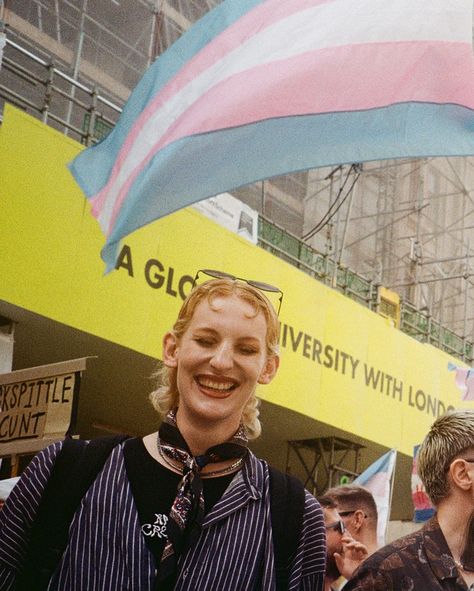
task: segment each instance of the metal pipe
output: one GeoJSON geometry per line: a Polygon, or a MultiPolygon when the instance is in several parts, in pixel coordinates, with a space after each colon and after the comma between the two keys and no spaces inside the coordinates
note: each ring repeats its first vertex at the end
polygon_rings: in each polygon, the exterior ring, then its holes
{"type": "Polygon", "coordinates": [[[21,79],[29,84],[33,86],[37,86],[37,82],[44,83],[44,80],[36,76],[26,69],[20,66],[8,58],[4,57],[2,61],[2,68],[9,71],[13,73],[21,79]]]}
{"type": "MultiPolygon", "coordinates": [[[[466,279],[474,274],[470,273],[468,274],[463,274],[446,277],[441,277],[430,279],[420,280],[416,283],[422,284],[435,282],[461,278],[466,279]]],[[[403,287],[409,287],[415,285],[414,281],[409,283],[395,284],[389,284],[388,288],[403,287]]]]}
{"type": "MultiPolygon", "coordinates": [[[[45,67],[48,67],[49,63],[44,60],[7,38],[7,45],[9,45],[36,63],[45,67]]],[[[72,84],[79,89],[89,94],[93,92],[91,88],[83,84],[64,72],[54,67],[54,73],[66,81],[72,84]]],[[[99,96],[98,99],[105,104],[120,113],[122,108],[104,97],[99,96]]]]}
{"type": "MultiPolygon", "coordinates": [[[[413,213],[417,211],[417,208],[412,208],[411,212],[399,217],[385,225],[380,228],[378,228],[374,231],[354,241],[346,247],[349,248],[361,242],[383,230],[387,227],[395,224],[404,219],[413,213]]],[[[422,209],[426,208],[430,204],[426,203],[420,208],[422,209]]]]}
{"type": "Polygon", "coordinates": [[[26,99],[14,91],[8,88],[3,85],[0,85],[0,91],[3,91],[17,101],[15,104],[22,106],[26,106],[39,113],[41,112],[41,109],[36,105],[27,99],[26,99]]]}
{"type": "Polygon", "coordinates": [[[437,264],[443,262],[448,262],[460,260],[465,260],[470,258],[474,255],[470,255],[466,254],[467,255],[446,258],[427,261],[420,263],[420,266],[423,266],[431,264],[437,264]]]}
{"type": "Polygon", "coordinates": [[[351,193],[345,220],[343,234],[340,247],[338,261],[339,266],[342,260],[342,257],[345,245],[346,238],[349,220],[350,220],[354,195],[355,190],[352,190],[351,193]]]}
{"type": "MultiPolygon", "coordinates": [[[[87,8],[87,4],[88,0],[83,0],[80,19],[79,32],[78,38],[75,50],[73,69],[73,77],[74,81],[77,81],[80,68],[80,64],[82,56],[82,52],[84,37],[84,29],[85,15],[87,8]]],[[[68,104],[66,119],[67,124],[64,131],[67,136],[68,134],[68,127],[69,126],[72,114],[73,104],[70,100],[68,104]]],[[[76,89],[76,85],[72,85],[71,90],[71,95],[74,97],[76,89]]]]}
{"type": "Polygon", "coordinates": [[[43,123],[47,123],[48,119],[48,115],[50,110],[52,97],[52,89],[54,78],[55,73],[53,64],[52,63],[48,65],[48,77],[45,84],[45,89],[44,102],[43,106],[41,110],[43,123]]]}

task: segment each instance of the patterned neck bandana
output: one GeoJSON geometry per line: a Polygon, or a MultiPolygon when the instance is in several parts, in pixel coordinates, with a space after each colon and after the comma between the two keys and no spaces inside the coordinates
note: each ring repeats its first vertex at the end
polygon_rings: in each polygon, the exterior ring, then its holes
{"type": "Polygon", "coordinates": [[[204,516],[204,505],[203,488],[200,471],[208,464],[233,459],[238,460],[226,469],[216,471],[212,475],[224,474],[236,469],[241,463],[247,452],[248,439],[242,424],[230,439],[223,443],[209,448],[204,455],[196,456],[192,455],[186,442],[178,429],[176,421],[176,409],[170,411],[161,424],[158,434],[158,451],[167,464],[182,471],[182,479],[178,485],[176,497],[172,505],[167,525],[167,539],[161,560],[159,580],[163,581],[176,576],[178,560],[186,546],[190,546],[195,543],[199,534],[204,516]]]}

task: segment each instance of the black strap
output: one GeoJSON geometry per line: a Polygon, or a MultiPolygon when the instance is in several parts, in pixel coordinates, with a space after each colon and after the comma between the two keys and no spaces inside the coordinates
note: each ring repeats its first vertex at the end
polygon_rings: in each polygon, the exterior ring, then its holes
{"type": "Polygon", "coordinates": [[[285,474],[269,465],[270,485],[270,499],[272,530],[274,549],[276,584],[277,591],[287,591],[291,565],[299,545],[303,523],[305,500],[305,490],[300,480],[289,474],[285,474]]]}
{"type": "Polygon", "coordinates": [[[65,439],[61,450],[57,457],[43,494],[31,531],[31,535],[23,567],[16,580],[15,591],[42,591],[46,589],[67,545],[70,525],[83,497],[99,473],[114,447],[128,437],[124,435],[96,439],[89,442],[71,439],[65,439]]]}
{"type": "MultiPolygon", "coordinates": [[[[91,442],[71,439],[64,440],[62,448],[56,459],[53,469],[47,483],[31,530],[31,534],[23,568],[16,578],[15,591],[45,591],[67,545],[69,527],[83,497],[104,465],[113,448],[129,437],[123,435],[92,440],[91,442]]],[[[304,515],[305,495],[303,486],[297,478],[269,467],[271,500],[270,500],[276,575],[276,591],[286,591],[288,587],[289,570],[299,544],[304,515]]]]}

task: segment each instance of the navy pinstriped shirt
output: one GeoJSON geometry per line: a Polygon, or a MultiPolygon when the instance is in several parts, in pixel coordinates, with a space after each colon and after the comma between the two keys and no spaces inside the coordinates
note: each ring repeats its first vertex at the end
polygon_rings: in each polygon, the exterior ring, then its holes
{"type": "MultiPolygon", "coordinates": [[[[48,591],[152,591],[156,573],[155,559],[146,546],[126,473],[122,445],[115,448],[98,477],[83,499],[70,527],[68,546],[48,587],[48,591]]],[[[175,591],[271,591],[275,590],[274,561],[271,530],[268,469],[266,464],[250,453],[244,467],[235,477],[222,497],[206,516],[199,540],[181,559],[175,591]]],[[[25,471],[0,514],[0,591],[12,591],[16,572],[20,568],[27,544],[28,532],[61,443],[48,447],[36,456],[25,471]]],[[[291,569],[289,591],[323,591],[325,563],[325,529],[322,511],[315,498],[306,492],[305,515],[300,544],[291,569]]]]}

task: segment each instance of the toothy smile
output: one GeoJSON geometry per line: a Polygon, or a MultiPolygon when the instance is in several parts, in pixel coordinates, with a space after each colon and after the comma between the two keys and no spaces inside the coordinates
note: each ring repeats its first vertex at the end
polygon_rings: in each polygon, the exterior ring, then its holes
{"type": "Polygon", "coordinates": [[[230,391],[238,385],[234,382],[229,380],[216,380],[216,378],[203,376],[198,376],[196,380],[199,386],[220,392],[226,392],[230,391]]]}

